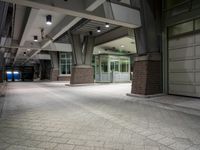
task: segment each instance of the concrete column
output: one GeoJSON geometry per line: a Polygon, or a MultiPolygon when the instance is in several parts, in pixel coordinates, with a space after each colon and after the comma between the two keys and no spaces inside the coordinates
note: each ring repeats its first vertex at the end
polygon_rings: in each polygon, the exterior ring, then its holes
{"type": "Polygon", "coordinates": [[[71,34],[70,39],[72,44],[73,60],[74,63],[72,68],[72,72],[70,80],[70,84],[81,84],[92,83],[94,82],[93,73],[93,67],[91,66],[93,50],[94,46],[94,37],[90,35],[84,37],[84,39],[81,43],[81,40],[80,35],[75,35],[71,34]]]}
{"type": "Polygon", "coordinates": [[[58,80],[59,72],[59,67],[58,56],[57,52],[50,52],[51,58],[51,66],[52,64],[50,75],[50,80],[53,81],[57,81],[58,80]]]}
{"type": "Polygon", "coordinates": [[[162,7],[160,1],[158,0],[132,0],[131,2],[132,6],[139,7],[140,9],[142,25],[140,28],[135,29],[136,46],[137,50],[137,56],[135,59],[133,74],[132,91],[130,91],[134,94],[148,95],[157,94],[162,92],[162,75],[160,47],[161,35],[161,28],[160,19],[161,17],[159,13],[158,13],[162,7]]]}

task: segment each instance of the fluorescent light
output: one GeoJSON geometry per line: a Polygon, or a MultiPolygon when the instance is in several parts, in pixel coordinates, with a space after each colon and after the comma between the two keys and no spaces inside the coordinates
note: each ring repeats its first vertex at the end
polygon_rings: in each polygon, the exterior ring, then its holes
{"type": "Polygon", "coordinates": [[[38,40],[38,36],[34,36],[34,41],[37,42],[38,40]]]}
{"type": "Polygon", "coordinates": [[[15,74],[19,74],[19,72],[17,71],[12,72],[15,74]]]}
{"type": "Polygon", "coordinates": [[[111,27],[110,26],[109,23],[106,23],[105,26],[107,28],[111,27]]]}
{"type": "Polygon", "coordinates": [[[100,33],[101,32],[101,28],[99,27],[97,27],[97,32],[100,33]]]}
{"type": "Polygon", "coordinates": [[[7,74],[12,74],[12,72],[10,71],[6,71],[7,74]]]}
{"type": "Polygon", "coordinates": [[[52,16],[51,15],[47,15],[46,18],[46,24],[48,25],[52,25],[52,16]]]}
{"type": "Polygon", "coordinates": [[[46,24],[48,25],[52,25],[52,22],[47,21],[46,24]]]}

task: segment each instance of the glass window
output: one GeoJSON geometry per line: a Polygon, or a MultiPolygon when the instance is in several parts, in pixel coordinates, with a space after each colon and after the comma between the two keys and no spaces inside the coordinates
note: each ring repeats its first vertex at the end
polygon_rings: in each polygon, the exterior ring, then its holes
{"type": "Polygon", "coordinates": [[[119,71],[119,62],[117,61],[115,61],[115,71],[119,71]]]}
{"type": "Polygon", "coordinates": [[[114,62],[110,62],[110,70],[113,71],[114,71],[114,62]]]}
{"type": "Polygon", "coordinates": [[[107,61],[102,61],[101,64],[101,71],[104,72],[108,72],[108,66],[107,61]]]}
{"type": "Polygon", "coordinates": [[[96,56],[95,59],[95,66],[96,64],[95,71],[98,75],[99,73],[99,65],[100,61],[99,60],[99,56],[96,56]]]}
{"type": "Polygon", "coordinates": [[[195,30],[200,30],[200,19],[196,19],[198,20],[195,20],[195,30]]]}
{"type": "Polygon", "coordinates": [[[122,61],[121,64],[121,72],[129,72],[129,65],[128,61],[122,61]]]}
{"type": "Polygon", "coordinates": [[[60,52],[60,74],[63,75],[71,74],[72,61],[72,57],[71,53],[66,53],[62,52],[61,54],[60,52]]]}
{"type": "Polygon", "coordinates": [[[189,21],[191,22],[187,22],[180,24],[170,27],[169,28],[169,35],[170,37],[173,36],[189,32],[193,31],[193,21],[189,21]]]}
{"type": "Polygon", "coordinates": [[[113,71],[119,71],[119,62],[117,61],[111,61],[110,64],[110,70],[113,71]]]}

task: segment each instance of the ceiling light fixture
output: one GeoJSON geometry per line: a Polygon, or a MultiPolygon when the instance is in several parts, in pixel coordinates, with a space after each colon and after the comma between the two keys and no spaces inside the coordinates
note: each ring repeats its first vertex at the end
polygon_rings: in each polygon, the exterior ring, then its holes
{"type": "Polygon", "coordinates": [[[99,27],[97,27],[97,32],[100,33],[101,32],[101,28],[99,27]]]}
{"type": "Polygon", "coordinates": [[[48,25],[52,25],[52,16],[51,15],[47,15],[46,18],[46,24],[48,25]]]}
{"type": "Polygon", "coordinates": [[[34,36],[34,41],[37,42],[38,40],[38,36],[34,36]]]}
{"type": "Polygon", "coordinates": [[[126,46],[122,45],[119,47],[123,48],[126,46]]]}
{"type": "Polygon", "coordinates": [[[106,28],[109,28],[110,26],[109,22],[108,24],[107,22],[105,25],[106,28]]]}

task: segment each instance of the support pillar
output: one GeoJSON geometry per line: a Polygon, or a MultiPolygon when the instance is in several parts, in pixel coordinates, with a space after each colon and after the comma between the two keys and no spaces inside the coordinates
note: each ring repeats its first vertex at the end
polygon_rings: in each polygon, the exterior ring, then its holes
{"type": "Polygon", "coordinates": [[[94,83],[93,68],[91,65],[93,52],[94,44],[94,38],[92,35],[88,35],[84,37],[83,41],[81,41],[80,35],[75,34],[77,35],[69,34],[71,35],[70,38],[72,45],[73,59],[73,63],[72,72],[70,80],[70,84],[83,84],[94,83]]]}
{"type": "Polygon", "coordinates": [[[70,82],[70,84],[83,84],[90,83],[94,83],[93,72],[93,67],[86,65],[87,66],[81,65],[77,66],[73,66],[72,71],[70,82]]]}
{"type": "Polygon", "coordinates": [[[50,53],[51,57],[51,65],[52,63],[50,74],[50,80],[53,81],[57,81],[58,79],[59,73],[59,69],[58,56],[57,52],[52,52],[50,53]]]}
{"type": "Polygon", "coordinates": [[[131,93],[134,94],[145,95],[149,95],[158,94],[162,92],[162,85],[161,87],[162,80],[161,61],[161,57],[159,53],[154,53],[144,56],[139,56],[135,58],[134,68],[133,73],[132,90],[131,93]]]}
{"type": "Polygon", "coordinates": [[[161,1],[157,0],[131,0],[131,5],[140,8],[141,19],[142,25],[141,27],[134,30],[135,34],[137,53],[138,56],[135,58],[135,62],[133,67],[133,75],[132,88],[131,93],[135,95],[152,95],[162,93],[162,63],[160,50],[161,48],[161,15],[158,10],[162,9],[161,5],[161,1]]]}

